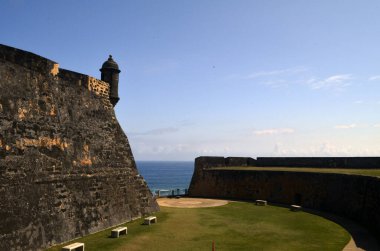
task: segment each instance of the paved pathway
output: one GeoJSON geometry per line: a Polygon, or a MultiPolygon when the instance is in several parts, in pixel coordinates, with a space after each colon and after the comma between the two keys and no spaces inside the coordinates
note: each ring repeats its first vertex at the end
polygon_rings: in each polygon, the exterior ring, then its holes
{"type": "Polygon", "coordinates": [[[344,226],[349,233],[350,233],[352,237],[350,241],[345,247],[343,251],[379,251],[380,249],[376,241],[371,234],[369,234],[367,230],[359,226],[354,223],[347,230],[347,226],[348,225],[344,226]]]}
{"type": "Polygon", "coordinates": [[[208,207],[212,207],[225,205],[229,202],[226,200],[211,199],[195,198],[190,198],[182,197],[180,198],[159,198],[157,201],[160,206],[172,207],[183,208],[193,208],[208,207]]]}

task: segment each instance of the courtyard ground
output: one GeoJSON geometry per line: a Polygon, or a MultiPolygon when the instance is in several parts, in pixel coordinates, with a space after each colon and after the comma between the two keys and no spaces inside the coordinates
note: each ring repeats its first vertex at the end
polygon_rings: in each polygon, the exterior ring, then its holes
{"type": "MultiPolygon", "coordinates": [[[[123,225],[128,227],[128,235],[116,239],[110,238],[110,229],[81,238],[71,242],[84,242],[86,246],[86,251],[97,250],[198,250],[210,250],[214,241],[216,250],[295,250],[314,250],[339,251],[343,249],[350,240],[350,234],[341,226],[320,216],[304,212],[292,212],[288,208],[275,206],[257,206],[249,202],[236,202],[218,201],[223,206],[194,208],[195,204],[207,206],[207,202],[203,202],[192,199],[187,202],[187,209],[185,199],[158,199],[161,206],[161,212],[156,213],[159,222],[150,226],[142,225],[143,218],[123,225]],[[170,207],[170,203],[179,203],[182,208],[170,207]]],[[[63,245],[59,245],[48,250],[60,250],[63,245]]],[[[209,200],[210,204],[217,203],[209,200]]]]}

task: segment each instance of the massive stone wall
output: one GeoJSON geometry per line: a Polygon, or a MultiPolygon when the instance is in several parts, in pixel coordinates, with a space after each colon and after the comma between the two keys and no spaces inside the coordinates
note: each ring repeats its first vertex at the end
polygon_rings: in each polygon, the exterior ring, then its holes
{"type": "Polygon", "coordinates": [[[138,173],[128,140],[117,121],[111,104],[108,98],[109,84],[88,76],[59,68],[57,63],[28,52],[5,46],[0,44],[0,206],[0,250],[37,250],[103,229],[141,216],[159,210],[158,206],[144,180],[138,173]]]}
{"type": "MultiPolygon", "coordinates": [[[[300,204],[305,207],[330,212],[350,218],[362,224],[372,231],[380,241],[380,178],[355,175],[300,172],[270,171],[234,170],[229,170],[226,164],[226,159],[222,157],[200,157],[195,160],[195,168],[189,190],[189,196],[202,197],[228,198],[248,200],[264,199],[274,203],[293,204],[300,204]],[[216,170],[211,168],[213,167],[220,167],[216,170]]],[[[248,166],[243,161],[241,166],[248,166]]]]}

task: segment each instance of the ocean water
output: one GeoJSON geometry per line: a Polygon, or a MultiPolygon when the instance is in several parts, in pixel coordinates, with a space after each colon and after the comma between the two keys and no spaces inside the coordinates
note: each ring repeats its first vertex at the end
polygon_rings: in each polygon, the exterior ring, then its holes
{"type": "Polygon", "coordinates": [[[151,191],[153,192],[157,190],[169,190],[184,189],[188,189],[192,177],[194,166],[194,161],[135,161],[140,174],[144,177],[151,191]]]}

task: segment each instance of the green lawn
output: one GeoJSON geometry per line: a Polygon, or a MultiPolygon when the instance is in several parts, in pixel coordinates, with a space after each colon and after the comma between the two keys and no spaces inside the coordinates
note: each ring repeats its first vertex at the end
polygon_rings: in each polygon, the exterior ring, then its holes
{"type": "MultiPolygon", "coordinates": [[[[157,213],[158,223],[150,226],[141,225],[142,219],[126,224],[129,234],[118,239],[109,238],[110,230],[100,232],[74,241],[84,242],[86,246],[85,251],[98,250],[180,250],[211,250],[213,240],[217,250],[290,250],[294,251],[301,250],[325,250],[341,250],[350,239],[348,232],[338,225],[321,217],[303,212],[292,212],[286,208],[271,206],[260,207],[248,202],[232,202],[227,205],[219,207],[190,209],[161,207],[161,212],[157,213]]],[[[59,250],[63,246],[59,246],[48,250],[59,250]]]]}
{"type": "Polygon", "coordinates": [[[361,175],[368,176],[375,176],[380,177],[380,169],[351,169],[329,168],[318,168],[296,167],[214,167],[216,168],[211,168],[209,169],[216,170],[242,170],[263,171],[274,171],[307,172],[332,173],[351,174],[361,175]]]}

